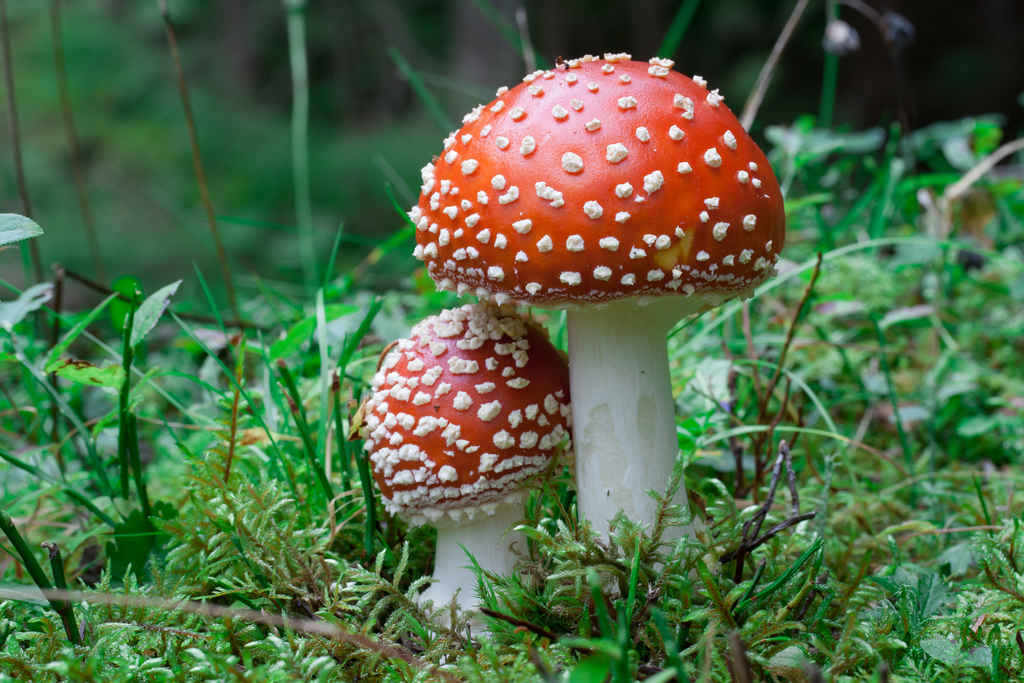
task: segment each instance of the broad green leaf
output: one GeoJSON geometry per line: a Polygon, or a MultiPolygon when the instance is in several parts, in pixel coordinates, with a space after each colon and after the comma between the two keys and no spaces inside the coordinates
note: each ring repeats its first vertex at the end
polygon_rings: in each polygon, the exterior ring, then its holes
{"type": "MultiPolygon", "coordinates": [[[[316,328],[317,323],[316,316],[309,316],[294,324],[283,337],[272,344],[269,353],[272,361],[287,357],[298,350],[309,338],[316,328]]],[[[360,310],[358,306],[347,304],[332,304],[324,307],[325,321],[329,323],[360,310]]]]}
{"type": "Polygon", "coordinates": [[[947,665],[954,665],[960,658],[961,652],[959,647],[945,638],[939,637],[923,639],[920,644],[922,650],[930,656],[947,665]]]}
{"type": "Polygon", "coordinates": [[[331,304],[325,306],[325,319],[327,322],[331,322],[337,319],[354,313],[360,310],[359,306],[352,304],[331,304]]]}
{"type": "Polygon", "coordinates": [[[297,351],[310,336],[316,327],[316,321],[314,317],[307,317],[292,326],[284,337],[273,343],[270,348],[270,358],[272,362],[288,356],[297,351]]]}
{"type": "MultiPolygon", "coordinates": [[[[138,510],[132,510],[122,523],[117,526],[111,540],[106,543],[106,554],[110,562],[110,571],[114,579],[118,581],[123,580],[129,568],[140,581],[147,581],[149,577],[148,569],[146,565],[151,552],[163,543],[167,536],[138,510]]],[[[176,508],[164,501],[158,501],[153,506],[153,516],[159,519],[168,520],[176,518],[178,514],[176,508]]]]}
{"type": "Polygon", "coordinates": [[[21,215],[13,214],[0,214],[0,246],[11,244],[27,239],[37,237],[44,234],[40,226],[30,219],[21,215]]]}
{"type": "Polygon", "coordinates": [[[131,347],[138,345],[155,326],[170,303],[170,299],[177,291],[182,281],[179,280],[160,289],[145,299],[136,312],[134,318],[130,340],[131,347]]]}
{"type": "Polygon", "coordinates": [[[60,357],[86,328],[87,329],[117,295],[111,294],[76,324],[72,328],[50,352],[47,358],[46,371],[48,373],[54,372],[54,367],[59,361],[60,357]]]}
{"type": "Polygon", "coordinates": [[[589,656],[581,660],[572,670],[569,674],[568,679],[570,683],[603,683],[606,679],[611,670],[612,664],[611,658],[606,655],[600,654],[589,656]]]}
{"type": "Polygon", "coordinates": [[[47,372],[54,372],[60,377],[76,383],[95,386],[118,387],[123,382],[124,376],[123,368],[119,365],[98,366],[86,361],[70,359],[64,359],[47,366],[47,372]]]}
{"type": "Polygon", "coordinates": [[[23,291],[16,301],[8,302],[0,302],[0,327],[11,329],[31,313],[37,310],[47,303],[52,297],[53,287],[52,283],[39,283],[23,291]]]}

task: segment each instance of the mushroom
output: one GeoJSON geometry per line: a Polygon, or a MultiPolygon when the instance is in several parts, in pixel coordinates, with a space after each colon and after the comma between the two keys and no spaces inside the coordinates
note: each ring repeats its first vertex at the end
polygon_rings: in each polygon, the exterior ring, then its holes
{"type": "Polygon", "coordinates": [[[524,484],[548,465],[560,445],[569,440],[570,414],[567,364],[541,328],[489,304],[475,304],[441,312],[416,324],[408,338],[397,341],[385,353],[372,382],[373,392],[365,404],[362,433],[374,476],[388,511],[408,518],[413,524],[432,523],[438,528],[433,585],[422,595],[437,605],[450,602],[454,595],[461,610],[476,608],[475,581],[467,551],[484,570],[509,575],[515,568],[508,529],[521,519],[524,484]]]}
{"type": "Polygon", "coordinates": [[[418,228],[415,252],[439,287],[495,300],[567,308],[579,512],[603,533],[619,510],[634,520],[649,525],[657,511],[649,490],[664,491],[678,452],[665,334],[682,317],[708,310],[730,299],[749,297],[757,285],[772,275],[784,238],[785,220],[781,190],[766,158],[722,100],[699,75],[690,79],[672,70],[672,60],[632,61],[627,53],[562,61],[554,70],[532,72],[515,88],[498,88],[496,99],[467,113],[462,128],[447,137],[440,157],[422,169],[422,195],[409,214],[418,228]]]}

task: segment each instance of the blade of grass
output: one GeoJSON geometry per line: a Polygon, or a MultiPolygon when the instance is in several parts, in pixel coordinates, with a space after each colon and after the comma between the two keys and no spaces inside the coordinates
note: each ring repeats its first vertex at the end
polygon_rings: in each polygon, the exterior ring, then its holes
{"type": "MultiPolygon", "coordinates": [[[[303,403],[293,376],[284,361],[279,360],[277,364],[280,378],[286,390],[292,415],[300,436],[309,467],[324,495],[326,504],[334,499],[334,493],[333,488],[326,476],[322,463],[318,461],[316,447],[313,443],[309,425],[303,403]]],[[[327,419],[326,413],[321,416],[322,422],[327,419]]]]}
{"type": "MultiPolygon", "coordinates": [[[[516,25],[504,18],[490,0],[473,0],[474,4],[484,16],[499,32],[502,38],[519,53],[523,55],[523,47],[519,31],[516,25]]],[[[545,69],[549,68],[550,64],[540,56],[535,56],[536,68],[545,69]]]]}
{"type": "MultiPolygon", "coordinates": [[[[903,453],[906,470],[911,477],[914,473],[914,462],[913,453],[905,430],[900,412],[899,401],[892,378],[888,360],[888,345],[884,332],[881,327],[877,316],[873,314],[870,316],[879,345],[879,361],[882,372],[885,379],[900,445],[903,453]]],[[[910,504],[914,506],[917,496],[917,488],[915,484],[909,491],[910,504]]]]}
{"type": "MultiPolygon", "coordinates": [[[[256,409],[257,404],[219,357],[208,348],[206,344],[202,342],[177,314],[172,311],[168,313],[189,337],[195,343],[202,349],[207,356],[215,361],[229,380],[240,392],[245,399],[250,411],[264,432],[271,447],[271,453],[276,460],[279,467],[286,471],[290,471],[273,433],[269,428],[261,412],[256,409]]],[[[294,478],[290,477],[285,479],[296,501],[300,499],[294,478]]]]}
{"type": "Polygon", "coordinates": [[[103,522],[112,528],[116,527],[114,520],[96,506],[90,497],[76,490],[69,485],[55,479],[38,468],[1,449],[0,450],[0,458],[12,465],[62,490],[74,501],[87,509],[103,522]]]}
{"type": "MultiPolygon", "coordinates": [[[[152,389],[179,412],[197,424],[212,424],[216,422],[214,419],[202,413],[188,408],[159,384],[152,384],[152,389]]],[[[86,329],[79,334],[100,349],[116,363],[121,363],[121,356],[119,352],[91,333],[86,329]]],[[[4,280],[0,279],[0,286],[19,295],[20,290],[4,280]]],[[[51,315],[59,315],[63,325],[70,324],[70,319],[51,310],[47,309],[51,315]]],[[[138,378],[145,379],[147,375],[138,369],[133,367],[133,371],[138,378]]],[[[101,286],[100,291],[108,295],[112,293],[110,289],[101,286]]],[[[182,313],[178,315],[185,319],[193,319],[197,317],[182,313]]],[[[243,327],[260,327],[250,323],[233,326],[243,327]]],[[[67,276],[71,277],[70,271],[66,271],[67,276]]]]}
{"type": "Polygon", "coordinates": [[[245,353],[245,337],[244,333],[240,335],[236,345],[235,386],[232,399],[231,418],[228,445],[228,452],[226,457],[224,479],[225,483],[229,482],[235,452],[237,445],[237,435],[240,393],[241,380],[243,376],[245,353]]]}
{"type": "Polygon", "coordinates": [[[291,127],[293,184],[299,239],[299,251],[304,283],[309,290],[314,287],[317,279],[311,194],[310,189],[310,171],[308,141],[309,107],[309,85],[306,40],[306,0],[284,0],[289,52],[289,60],[292,82],[292,104],[291,127]]]}
{"type": "Polygon", "coordinates": [[[531,74],[537,70],[537,63],[535,51],[530,37],[528,17],[525,7],[520,6],[515,9],[515,19],[521,47],[521,52],[526,72],[531,74]]]}
{"type": "MultiPolygon", "coordinates": [[[[50,330],[50,348],[56,347],[61,333],[61,321],[60,317],[63,301],[64,279],[62,270],[56,268],[53,290],[52,308],[54,312],[50,330]]],[[[63,455],[63,444],[60,439],[61,426],[59,408],[55,402],[50,401],[50,414],[51,426],[50,441],[55,444],[54,455],[59,469],[63,476],[66,470],[66,464],[63,455]]],[[[60,393],[60,383],[57,374],[51,374],[49,378],[55,392],[60,393]]]]}
{"type": "Polygon", "coordinates": [[[661,57],[670,57],[675,54],[700,4],[700,0],[684,0],[678,7],[656,54],[661,57]]]}
{"type": "Polygon", "coordinates": [[[347,490],[351,488],[351,457],[348,451],[348,440],[344,428],[340,395],[341,390],[339,373],[335,373],[333,383],[333,414],[335,422],[335,432],[339,450],[339,456],[343,489],[347,490]]]}
{"type": "Polygon", "coordinates": [[[322,289],[327,289],[334,270],[337,256],[339,254],[343,238],[344,223],[339,223],[331,250],[327,266],[323,274],[321,285],[322,289]]]}
{"type": "Polygon", "coordinates": [[[362,340],[369,331],[373,321],[383,306],[383,300],[375,297],[370,303],[363,318],[354,332],[346,335],[343,343],[341,355],[339,355],[338,368],[343,372],[347,371],[348,364],[362,340]]]}
{"type": "Polygon", "coordinates": [[[221,332],[226,334],[225,324],[212,293],[197,263],[193,262],[193,269],[205,297],[218,327],[221,332]]]}
{"type": "Polygon", "coordinates": [[[439,103],[416,72],[395,47],[389,47],[387,53],[402,75],[408,82],[414,93],[426,109],[432,118],[442,131],[446,133],[456,128],[439,103]]]}
{"type": "Polygon", "coordinates": [[[58,405],[62,413],[76,430],[79,436],[85,444],[86,458],[86,468],[89,473],[97,478],[100,490],[106,495],[114,497],[115,491],[106,473],[104,465],[97,452],[89,431],[77,414],[71,407],[50,384],[46,376],[37,369],[20,348],[12,332],[8,331],[14,352],[15,358],[34,380],[39,385],[43,388],[58,405]]]}
{"type": "Polygon", "coordinates": [[[126,500],[130,498],[129,480],[130,476],[130,447],[128,442],[131,437],[130,414],[129,404],[131,389],[131,369],[134,359],[134,349],[130,343],[130,339],[136,311],[136,302],[132,302],[125,323],[122,333],[122,365],[124,372],[124,377],[119,391],[118,416],[118,428],[117,449],[120,471],[121,496],[126,500]]]}
{"type": "Polygon", "coordinates": [[[373,489],[373,480],[369,470],[368,460],[364,454],[358,452],[355,457],[366,513],[364,520],[364,529],[363,540],[364,548],[367,557],[373,557],[375,549],[375,534],[377,526],[376,513],[376,501],[373,489]]]}

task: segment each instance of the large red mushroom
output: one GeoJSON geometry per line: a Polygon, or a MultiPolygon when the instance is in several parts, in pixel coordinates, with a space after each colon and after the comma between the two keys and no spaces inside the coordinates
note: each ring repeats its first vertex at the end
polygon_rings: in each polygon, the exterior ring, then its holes
{"type": "Polygon", "coordinates": [[[466,551],[486,570],[501,574],[512,574],[515,559],[510,547],[515,536],[507,531],[522,517],[523,484],[546,468],[560,447],[569,445],[570,414],[567,364],[540,327],[489,304],[476,304],[442,312],[415,325],[409,337],[398,341],[385,353],[372,383],[373,392],[365,404],[363,432],[366,450],[387,510],[417,523],[429,522],[439,528],[433,584],[423,596],[437,604],[448,603],[454,595],[461,609],[475,608],[475,580],[466,551]]]}
{"type": "Polygon", "coordinates": [[[653,520],[656,507],[648,491],[663,491],[678,453],[665,336],[681,317],[708,310],[731,298],[746,297],[772,273],[786,234],[782,192],[765,156],[724,103],[722,95],[697,75],[690,79],[672,70],[672,60],[632,61],[626,53],[567,60],[551,70],[533,72],[514,88],[499,88],[495,101],[472,110],[446,140],[440,157],[423,169],[422,195],[410,214],[418,229],[415,252],[439,287],[492,299],[568,309],[569,350],[580,513],[604,532],[618,510],[645,524],[653,520]]]}

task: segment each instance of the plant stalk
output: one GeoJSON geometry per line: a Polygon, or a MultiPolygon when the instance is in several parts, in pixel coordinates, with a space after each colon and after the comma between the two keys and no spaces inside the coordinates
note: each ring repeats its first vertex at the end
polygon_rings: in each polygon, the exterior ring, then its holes
{"type": "Polygon", "coordinates": [[[166,0],[159,0],[160,10],[176,75],[177,85],[187,125],[196,180],[221,268],[230,307],[235,318],[240,319],[239,310],[229,260],[219,232],[216,215],[210,195],[199,145],[190,98],[186,82],[175,31],[169,13],[166,0]]]}
{"type": "MultiPolygon", "coordinates": [[[[2,48],[4,64],[4,78],[7,95],[8,115],[11,138],[11,147],[17,186],[22,205],[22,214],[29,218],[33,218],[33,210],[27,186],[22,155],[20,132],[10,36],[10,29],[5,0],[0,0],[0,44],[2,48]]],[[[22,245],[22,249],[27,249],[30,255],[33,273],[32,282],[43,282],[43,270],[38,240],[26,240],[22,245]]]]}
{"type": "MultiPolygon", "coordinates": [[[[33,581],[40,590],[47,591],[53,587],[34,555],[9,516],[4,511],[0,509],[0,529],[6,536],[14,548],[33,581]]],[[[68,639],[75,645],[81,645],[81,639],[74,620],[74,616],[69,603],[48,598],[49,604],[62,619],[68,639]]]]}
{"type": "Polygon", "coordinates": [[[284,0],[287,20],[287,29],[292,80],[292,117],[291,124],[293,180],[299,236],[300,261],[305,285],[311,291],[316,285],[316,261],[311,197],[308,138],[309,108],[309,85],[306,46],[306,0],[284,0]]]}

